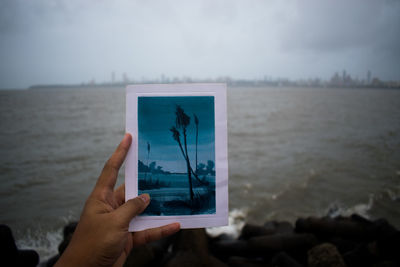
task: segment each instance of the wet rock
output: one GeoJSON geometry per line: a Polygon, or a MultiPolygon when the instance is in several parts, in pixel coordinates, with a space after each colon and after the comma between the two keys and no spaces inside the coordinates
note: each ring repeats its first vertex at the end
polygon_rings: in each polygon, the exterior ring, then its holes
{"type": "Polygon", "coordinates": [[[79,222],[70,222],[64,227],[63,232],[63,241],[59,244],[58,249],[60,255],[62,254],[68,245],[70,241],[78,223],[79,222]]]}
{"type": "Polygon", "coordinates": [[[367,244],[367,248],[370,254],[375,258],[379,258],[379,252],[378,250],[376,241],[372,242],[371,242],[367,244]]]}
{"type": "Polygon", "coordinates": [[[56,262],[57,262],[60,257],[60,255],[58,254],[54,256],[47,260],[46,265],[46,267],[50,267],[54,266],[56,262]]]}
{"type": "Polygon", "coordinates": [[[211,255],[210,255],[206,258],[205,263],[206,264],[202,266],[211,267],[228,267],[228,265],[226,265],[226,264],[215,257],[211,255]]]}
{"type": "Polygon", "coordinates": [[[6,225],[0,225],[0,255],[2,259],[7,258],[16,258],[18,255],[18,250],[13,236],[10,228],[6,225]]]}
{"type": "Polygon", "coordinates": [[[178,267],[182,266],[199,267],[204,266],[196,254],[192,251],[178,251],[171,259],[166,265],[166,267],[178,267]]]}
{"type": "Polygon", "coordinates": [[[341,254],[343,254],[353,250],[359,245],[359,242],[354,241],[345,239],[341,237],[334,237],[330,239],[329,238],[328,243],[331,243],[336,246],[336,247],[341,254]]]}
{"type": "Polygon", "coordinates": [[[373,222],[362,216],[357,214],[352,214],[349,218],[355,222],[360,223],[366,225],[373,225],[373,222]]]}
{"type": "Polygon", "coordinates": [[[178,232],[176,236],[175,240],[173,244],[173,252],[184,251],[193,251],[194,253],[204,255],[208,253],[208,238],[204,228],[199,229],[185,229],[178,232]]]}
{"type": "Polygon", "coordinates": [[[11,229],[6,225],[0,225],[0,256],[2,263],[8,266],[24,266],[31,267],[36,266],[39,262],[39,256],[37,252],[33,250],[19,250],[16,245],[11,229]]]}
{"type": "Polygon", "coordinates": [[[343,254],[343,258],[346,264],[350,267],[355,266],[353,267],[362,266],[371,266],[371,264],[375,261],[374,257],[370,252],[366,244],[360,244],[354,249],[353,250],[343,254]]]}
{"type": "Polygon", "coordinates": [[[379,255],[384,259],[392,259],[396,260],[400,263],[400,232],[398,231],[392,235],[387,236],[383,236],[377,240],[377,246],[379,255]]]}
{"type": "Polygon", "coordinates": [[[335,246],[331,244],[327,243],[323,243],[323,244],[313,247],[308,253],[308,266],[311,267],[344,267],[346,266],[344,261],[342,257],[335,246]]]}
{"type": "Polygon", "coordinates": [[[208,248],[208,238],[205,232],[205,229],[186,229],[182,230],[177,234],[173,244],[173,254],[170,259],[167,263],[166,266],[172,267],[177,266],[189,266],[193,267],[200,266],[208,266],[206,267],[214,266],[218,267],[227,265],[225,264],[210,254],[208,248]]]}
{"type": "Polygon", "coordinates": [[[263,225],[268,229],[272,229],[276,232],[274,233],[292,233],[294,232],[294,228],[292,224],[290,222],[282,221],[281,222],[277,221],[269,221],[271,222],[267,222],[263,225]]]}
{"type": "Polygon", "coordinates": [[[268,227],[251,224],[245,224],[243,228],[242,229],[239,239],[247,240],[253,237],[267,235],[275,234],[276,230],[275,227],[268,227]]]}
{"type": "Polygon", "coordinates": [[[78,222],[69,222],[63,229],[63,239],[61,243],[59,244],[58,248],[59,254],[56,255],[47,260],[46,265],[48,267],[55,265],[55,264],[67,247],[77,226],[78,222]]]}
{"type": "Polygon", "coordinates": [[[375,263],[377,264],[373,265],[375,267],[398,267],[399,265],[399,264],[393,261],[382,261],[384,262],[375,263]]]}
{"type": "Polygon", "coordinates": [[[248,245],[248,242],[244,240],[222,240],[220,241],[214,242],[211,247],[211,249],[215,255],[223,257],[232,255],[239,256],[244,256],[249,257],[253,255],[253,254],[248,245]]]}
{"type": "Polygon", "coordinates": [[[137,247],[132,249],[132,250],[127,259],[124,265],[124,267],[132,267],[151,266],[155,265],[156,258],[153,249],[148,245],[144,245],[137,247]]]}
{"type": "Polygon", "coordinates": [[[179,267],[183,266],[198,267],[227,267],[227,265],[210,255],[208,255],[204,257],[198,257],[200,256],[193,251],[187,250],[185,251],[181,251],[177,252],[173,258],[166,264],[166,267],[179,267]]]}
{"type": "Polygon", "coordinates": [[[174,234],[174,235],[163,238],[159,240],[148,243],[148,245],[153,251],[157,259],[163,259],[168,254],[169,248],[172,248],[172,243],[175,239],[176,238],[176,234],[174,234]]]}
{"type": "Polygon", "coordinates": [[[165,263],[169,261],[172,256],[172,254],[168,252],[172,242],[176,239],[176,233],[174,235],[157,240],[133,249],[129,255],[125,263],[124,267],[135,266],[161,266],[165,265],[165,263]]]}
{"type": "Polygon", "coordinates": [[[228,234],[224,233],[222,234],[221,234],[213,238],[212,238],[211,242],[216,242],[226,240],[234,240],[236,239],[232,236],[228,234]]]}
{"type": "Polygon", "coordinates": [[[281,252],[274,257],[271,262],[271,265],[275,267],[302,267],[302,265],[295,260],[286,253],[285,252],[281,252]]]}
{"type": "Polygon", "coordinates": [[[377,251],[379,255],[382,259],[386,259],[390,260],[392,259],[396,260],[400,263],[400,231],[399,231],[391,225],[384,219],[381,219],[374,222],[375,227],[376,227],[379,234],[377,237],[376,242],[377,251]]]}
{"type": "Polygon", "coordinates": [[[232,256],[234,257],[230,257],[227,262],[229,266],[234,267],[260,267],[267,266],[267,263],[264,262],[263,259],[251,259],[242,257],[232,256]]]}
{"type": "Polygon", "coordinates": [[[247,240],[253,237],[260,236],[276,234],[285,233],[291,233],[294,231],[294,227],[288,222],[268,221],[270,222],[266,222],[263,226],[251,224],[246,224],[242,229],[239,239],[242,239],[247,240]]]}
{"type": "Polygon", "coordinates": [[[370,228],[365,225],[366,224],[356,222],[348,219],[344,219],[320,218],[310,217],[305,219],[301,218],[296,221],[296,231],[301,233],[305,232],[314,234],[321,239],[326,240],[333,237],[342,237],[355,240],[366,240],[370,239],[370,228]]]}
{"type": "Polygon", "coordinates": [[[373,222],[373,227],[376,232],[377,230],[378,235],[383,236],[391,235],[397,232],[397,229],[393,226],[385,219],[378,219],[373,222]]]}
{"type": "Polygon", "coordinates": [[[303,234],[288,233],[286,234],[279,234],[267,236],[263,236],[257,237],[252,238],[248,241],[250,249],[258,253],[285,251],[295,250],[296,249],[301,250],[310,248],[316,244],[317,240],[314,235],[305,233],[303,234]]]}
{"type": "Polygon", "coordinates": [[[74,233],[76,228],[78,224],[78,222],[70,222],[64,227],[63,232],[63,238],[66,239],[71,238],[72,234],[74,233]]]}

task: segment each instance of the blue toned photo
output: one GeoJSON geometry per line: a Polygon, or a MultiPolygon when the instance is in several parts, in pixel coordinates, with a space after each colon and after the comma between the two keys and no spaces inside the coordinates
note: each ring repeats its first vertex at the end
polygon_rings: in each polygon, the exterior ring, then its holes
{"type": "Polygon", "coordinates": [[[151,97],[143,96],[138,98],[138,194],[149,193],[151,197],[150,205],[141,215],[171,216],[208,214],[216,214],[215,181],[215,129],[214,96],[163,96],[151,97]]]}

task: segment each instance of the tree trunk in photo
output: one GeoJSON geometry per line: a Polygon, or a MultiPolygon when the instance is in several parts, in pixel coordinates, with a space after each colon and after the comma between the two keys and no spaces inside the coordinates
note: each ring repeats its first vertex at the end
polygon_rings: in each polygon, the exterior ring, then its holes
{"type": "Polygon", "coordinates": [[[198,159],[197,161],[198,153],[198,121],[197,116],[195,116],[196,132],[196,152],[195,165],[196,163],[195,168],[196,172],[195,172],[197,175],[198,171],[198,159]]]}
{"type": "Polygon", "coordinates": [[[149,169],[149,165],[148,167],[149,161],[150,146],[149,142],[147,142],[147,153],[148,151],[147,160],[147,164],[146,162],[147,166],[145,167],[147,167],[146,171],[145,172],[145,181],[147,178],[147,174],[148,170],[147,169],[149,169]]]}
{"type": "Polygon", "coordinates": [[[184,143],[186,158],[187,168],[189,184],[190,199],[193,201],[194,195],[192,185],[191,172],[191,168],[188,154],[187,149],[187,141],[186,132],[186,128],[184,128],[183,131],[184,139],[184,143]]]}

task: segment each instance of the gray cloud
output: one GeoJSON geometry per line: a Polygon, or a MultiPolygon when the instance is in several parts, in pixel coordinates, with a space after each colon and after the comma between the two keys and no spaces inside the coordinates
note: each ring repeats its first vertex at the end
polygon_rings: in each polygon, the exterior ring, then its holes
{"type": "Polygon", "coordinates": [[[377,2],[373,2],[369,5],[364,5],[365,1],[357,1],[339,1],[331,2],[309,1],[304,4],[299,4],[293,17],[291,22],[283,32],[283,46],[292,49],[303,49],[321,51],[334,51],[361,47],[369,45],[376,40],[377,36],[383,25],[381,20],[383,7],[377,2]]]}
{"type": "Polygon", "coordinates": [[[0,4],[0,88],[11,87],[24,87],[39,83],[77,83],[95,78],[98,82],[110,80],[111,72],[115,71],[119,79],[125,71],[133,79],[158,77],[162,74],[173,76],[189,75],[201,78],[229,75],[239,78],[259,78],[265,75],[277,77],[301,78],[316,77],[329,78],[332,73],[345,68],[353,75],[363,77],[368,69],[383,79],[400,79],[399,47],[400,1],[343,1],[277,1],[231,1],[225,0],[185,1],[177,0],[157,1],[153,0],[145,1],[93,1],[41,0],[37,1],[3,0],[0,4]]]}

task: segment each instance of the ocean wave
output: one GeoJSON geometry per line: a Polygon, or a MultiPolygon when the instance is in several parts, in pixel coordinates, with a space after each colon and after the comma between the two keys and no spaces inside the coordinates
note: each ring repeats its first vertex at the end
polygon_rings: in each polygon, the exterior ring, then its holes
{"type": "Polygon", "coordinates": [[[359,203],[355,205],[349,207],[343,204],[344,203],[336,202],[332,203],[325,212],[325,214],[331,217],[345,216],[349,216],[353,214],[357,214],[362,216],[366,218],[370,218],[371,217],[369,213],[373,206],[375,201],[375,197],[374,193],[369,195],[368,203],[359,203]]]}
{"type": "Polygon", "coordinates": [[[395,190],[391,189],[386,189],[385,192],[389,198],[389,199],[393,201],[400,202],[400,192],[396,192],[395,190]]]}
{"type": "Polygon", "coordinates": [[[58,254],[58,246],[61,242],[63,238],[62,234],[62,230],[50,231],[45,231],[41,230],[32,231],[28,230],[24,237],[15,241],[19,249],[24,249],[35,250],[39,254],[41,263],[46,262],[50,258],[58,254]]]}
{"type": "Polygon", "coordinates": [[[45,263],[52,257],[58,254],[58,245],[62,242],[63,238],[63,230],[64,226],[73,221],[76,221],[76,217],[71,213],[59,219],[62,222],[57,222],[63,227],[56,229],[48,229],[44,226],[40,224],[35,225],[35,228],[29,228],[24,231],[22,237],[16,238],[16,244],[19,249],[35,250],[39,254],[40,260],[39,266],[45,266],[45,263]]]}
{"type": "Polygon", "coordinates": [[[247,213],[248,213],[246,209],[234,209],[229,212],[229,221],[228,226],[206,228],[206,231],[210,236],[215,237],[222,234],[226,234],[234,238],[238,238],[239,235],[245,223],[245,218],[247,217],[247,213]]]}

